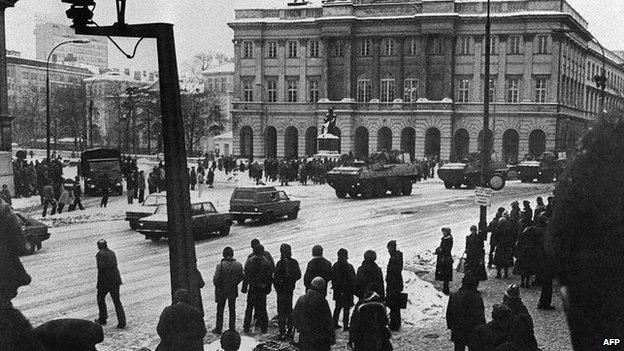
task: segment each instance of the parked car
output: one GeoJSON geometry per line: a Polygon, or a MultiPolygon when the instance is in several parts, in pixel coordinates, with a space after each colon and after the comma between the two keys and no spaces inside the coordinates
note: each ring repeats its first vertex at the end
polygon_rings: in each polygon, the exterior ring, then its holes
{"type": "MultiPolygon", "coordinates": [[[[228,213],[218,213],[212,203],[205,200],[195,199],[191,201],[192,221],[194,237],[197,238],[214,233],[223,236],[229,235],[231,224],[232,226],[232,215],[228,213]]],[[[145,238],[156,242],[163,238],[169,238],[168,226],[167,207],[166,202],[157,206],[154,214],[139,219],[137,225],[137,231],[145,236],[145,238]]]]}
{"type": "Polygon", "coordinates": [[[154,193],[147,196],[143,203],[138,206],[133,207],[132,211],[126,211],[126,215],[125,220],[128,221],[131,229],[136,230],[138,224],[138,220],[140,219],[154,214],[158,205],[164,204],[166,205],[166,193],[154,193]]]}
{"type": "Polygon", "coordinates": [[[240,224],[244,223],[246,219],[260,220],[267,223],[277,218],[286,216],[290,219],[296,219],[300,208],[300,201],[296,200],[290,200],[284,191],[279,191],[271,186],[258,186],[254,187],[238,187],[233,191],[230,202],[230,212],[235,220],[240,224]]]}
{"type": "Polygon", "coordinates": [[[20,212],[15,212],[22,227],[23,233],[25,237],[26,241],[24,249],[24,254],[29,255],[33,254],[37,250],[41,250],[43,241],[47,240],[50,236],[47,225],[20,212]]]}

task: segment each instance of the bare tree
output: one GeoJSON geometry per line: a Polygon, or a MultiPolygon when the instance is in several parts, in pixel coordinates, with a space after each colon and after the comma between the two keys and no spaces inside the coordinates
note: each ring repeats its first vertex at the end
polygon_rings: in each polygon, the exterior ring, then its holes
{"type": "Polygon", "coordinates": [[[184,125],[185,138],[187,145],[187,150],[191,156],[194,152],[194,147],[202,138],[208,134],[222,130],[227,123],[227,119],[223,113],[220,106],[220,102],[217,94],[211,91],[201,91],[197,90],[192,93],[182,93],[181,98],[182,114],[184,125]]]}
{"type": "Polygon", "coordinates": [[[79,140],[86,140],[87,124],[84,107],[86,103],[85,87],[81,85],[63,85],[61,86],[56,86],[53,92],[51,106],[52,111],[54,111],[55,143],[58,138],[69,137],[73,139],[74,145],[74,150],[78,150],[78,146],[79,140]]]}
{"type": "Polygon", "coordinates": [[[184,73],[188,76],[202,80],[202,72],[210,68],[220,66],[226,63],[233,62],[233,58],[221,53],[216,53],[208,51],[203,51],[194,55],[192,59],[187,62],[184,66],[184,73]]]}
{"type": "Polygon", "coordinates": [[[21,90],[19,97],[14,99],[11,113],[15,118],[14,123],[13,134],[17,143],[34,142],[38,139],[45,137],[45,92],[34,86],[32,86],[21,90]]]}

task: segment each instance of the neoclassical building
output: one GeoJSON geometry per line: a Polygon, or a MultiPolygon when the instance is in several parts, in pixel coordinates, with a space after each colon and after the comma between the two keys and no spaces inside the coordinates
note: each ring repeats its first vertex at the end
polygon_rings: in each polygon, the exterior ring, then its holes
{"type": "MultiPolygon", "coordinates": [[[[483,109],[485,0],[325,0],[321,4],[294,2],[278,8],[236,10],[235,19],[228,25],[234,30],[235,66],[232,110],[234,154],[250,157],[299,157],[316,153],[316,138],[327,110],[333,107],[338,117],[337,128],[332,132],[341,138],[341,151],[363,156],[380,149],[400,149],[418,157],[437,155],[444,160],[456,158],[479,149],[483,109]]],[[[587,22],[564,0],[504,0],[492,2],[492,19],[490,95],[490,119],[495,157],[513,161],[527,154],[539,154],[545,150],[567,151],[599,113],[601,93],[594,79],[605,65],[608,80],[605,95],[605,110],[624,107],[624,59],[608,50],[603,52],[587,28],[587,22]]]]}

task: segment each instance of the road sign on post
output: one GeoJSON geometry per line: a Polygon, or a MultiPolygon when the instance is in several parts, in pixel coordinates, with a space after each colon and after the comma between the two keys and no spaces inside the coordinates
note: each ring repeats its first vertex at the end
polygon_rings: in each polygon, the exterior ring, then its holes
{"type": "Polygon", "coordinates": [[[477,187],[475,190],[475,203],[480,206],[482,206],[491,207],[492,189],[488,188],[481,187],[477,187]]]}

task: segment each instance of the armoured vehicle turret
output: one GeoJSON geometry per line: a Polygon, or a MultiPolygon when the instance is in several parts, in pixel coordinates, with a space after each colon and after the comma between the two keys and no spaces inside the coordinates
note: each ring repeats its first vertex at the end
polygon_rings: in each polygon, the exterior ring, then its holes
{"type": "MultiPolygon", "coordinates": [[[[469,156],[461,161],[463,162],[447,163],[439,167],[438,171],[438,175],[447,189],[460,188],[463,184],[469,189],[473,189],[480,184],[481,178],[481,160],[480,153],[473,153],[469,156]]],[[[507,177],[508,168],[505,162],[497,161],[490,162],[490,170],[486,176],[489,186],[494,190],[500,190],[504,188],[507,177]]]]}
{"type": "Polygon", "coordinates": [[[338,198],[344,198],[348,195],[353,198],[360,196],[367,198],[384,197],[388,192],[395,196],[412,194],[412,184],[421,179],[423,168],[419,163],[412,163],[408,154],[402,154],[397,151],[381,151],[370,156],[365,160],[349,159],[327,173],[326,178],[329,185],[333,187],[338,198]]]}
{"type": "Polygon", "coordinates": [[[539,182],[546,183],[553,182],[556,178],[558,179],[566,164],[566,159],[559,159],[555,153],[548,151],[546,151],[536,158],[532,160],[527,160],[523,161],[518,164],[518,176],[522,183],[531,182],[535,180],[539,182]]]}

